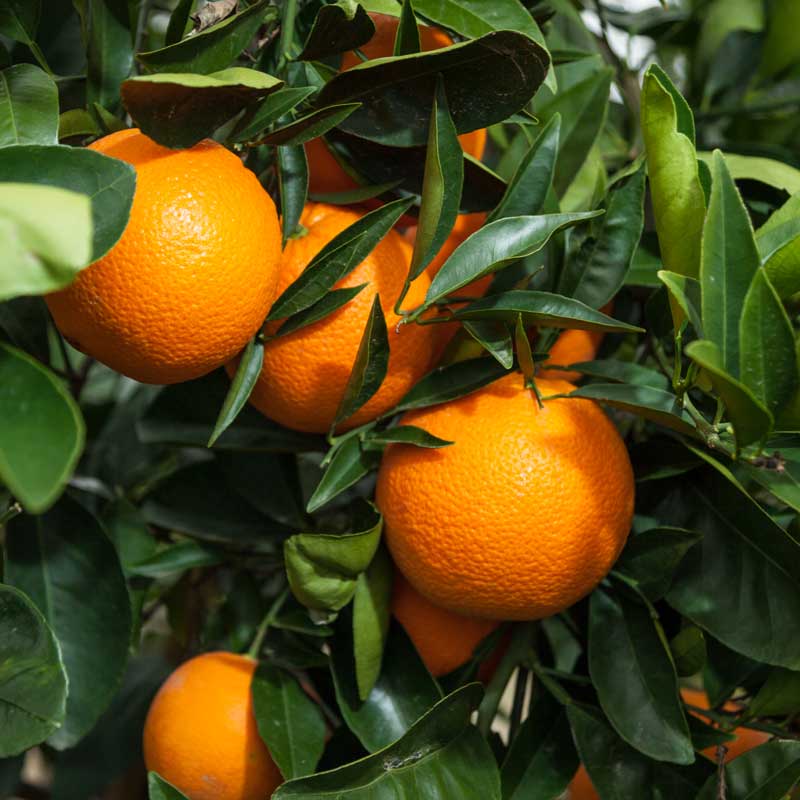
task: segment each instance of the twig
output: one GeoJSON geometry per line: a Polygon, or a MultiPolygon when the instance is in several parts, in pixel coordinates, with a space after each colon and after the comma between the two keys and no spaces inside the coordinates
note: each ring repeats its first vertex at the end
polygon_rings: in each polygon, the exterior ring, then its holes
{"type": "Polygon", "coordinates": [[[261,622],[247,654],[250,658],[257,659],[265,638],[270,626],[280,611],[288,596],[289,589],[287,586],[278,596],[261,622]]]}

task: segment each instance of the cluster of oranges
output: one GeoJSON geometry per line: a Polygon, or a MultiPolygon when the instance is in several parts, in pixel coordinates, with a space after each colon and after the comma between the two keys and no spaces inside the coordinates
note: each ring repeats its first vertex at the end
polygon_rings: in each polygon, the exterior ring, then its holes
{"type": "MultiPolygon", "coordinates": [[[[546,399],[541,407],[521,376],[513,373],[475,393],[444,404],[406,414],[400,424],[416,425],[454,445],[436,451],[396,444],[386,449],[378,476],[376,502],[384,516],[386,540],[399,572],[392,607],[434,675],[446,674],[470,659],[477,644],[503,621],[537,619],[561,611],[589,593],[608,572],[625,543],[633,512],[633,476],[625,444],[600,408],[588,400],[546,399]]],[[[263,324],[272,303],[330,240],[358,219],[362,211],[310,202],[301,217],[303,233],[282,247],[279,221],[273,201],[239,158],[211,140],[179,152],[161,147],[134,129],[105,136],[91,147],[136,166],[137,186],[129,224],[117,245],[66,289],[47,299],[57,327],[74,346],[138,381],[166,384],[194,379],[224,365],[234,371],[237,355],[263,324]]],[[[249,401],[262,413],[288,427],[321,434],[330,430],[345,389],[371,307],[377,294],[391,333],[388,375],[375,395],[338,429],[353,428],[384,414],[436,363],[453,326],[401,325],[394,309],[409,268],[414,231],[391,231],[336,288],[365,286],[355,298],[325,318],[285,336],[271,336],[276,327],[267,326],[263,368],[249,401]]],[[[248,690],[256,662],[241,656],[212,652],[185,663],[168,679],[152,705],[145,729],[146,763],[194,800],[247,800],[267,797],[282,779],[256,729],[248,690]]],[[[462,215],[437,258],[411,285],[404,308],[419,307],[434,275],[454,249],[484,222],[483,214],[462,215]]],[[[321,139],[308,144],[312,191],[342,191],[353,183],[321,139]]],[[[592,359],[599,342],[590,334],[569,330],[560,336],[551,356],[556,364],[592,359]]],[[[377,36],[363,50],[370,58],[389,54],[398,22],[377,15],[377,36]]],[[[552,370],[536,382],[543,396],[569,393],[573,376],[552,370]]],[[[463,148],[480,159],[486,142],[485,130],[462,135],[463,148]]],[[[431,49],[451,43],[443,32],[422,27],[422,48],[431,49]]],[[[486,278],[468,288],[476,297],[487,290],[486,278]]]]}

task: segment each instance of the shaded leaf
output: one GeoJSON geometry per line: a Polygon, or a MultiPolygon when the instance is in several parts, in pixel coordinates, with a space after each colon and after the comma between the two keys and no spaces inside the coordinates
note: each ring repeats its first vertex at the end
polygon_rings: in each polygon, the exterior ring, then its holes
{"type": "Polygon", "coordinates": [[[180,41],[188,31],[190,27],[190,16],[195,4],[195,0],[179,0],[171,14],[165,36],[165,46],[171,45],[180,41]]]}
{"type": "Polygon", "coordinates": [[[800,260],[800,191],[788,199],[785,204],[771,215],[767,222],[756,232],[756,240],[763,265],[770,280],[781,297],[788,297],[800,290],[800,269],[796,266],[800,260]]]}
{"type": "Polygon", "coordinates": [[[502,322],[474,320],[463,322],[463,328],[506,369],[512,369],[514,358],[514,350],[511,336],[508,326],[502,322]]]}
{"type": "Polygon", "coordinates": [[[673,323],[677,331],[684,318],[690,321],[698,335],[703,337],[703,328],[701,316],[701,289],[700,282],[694,278],[665,270],[659,270],[657,274],[658,278],[666,287],[669,293],[670,305],[678,304],[680,311],[673,310],[673,323]]]}
{"type": "Polygon", "coordinates": [[[420,35],[417,20],[411,0],[403,0],[400,15],[399,23],[395,37],[393,52],[393,56],[399,56],[417,53],[421,51],[420,35]]]}
{"type": "Polygon", "coordinates": [[[305,100],[315,91],[314,87],[307,86],[305,87],[290,87],[282,88],[268,95],[251,114],[246,114],[237,125],[230,138],[236,142],[243,142],[255,138],[264,130],[305,100]]]}
{"type": "Polygon", "coordinates": [[[362,6],[354,0],[339,0],[329,5],[323,5],[318,12],[298,60],[319,60],[360,47],[368,42],[375,33],[375,25],[362,6]]]}
{"type": "Polygon", "coordinates": [[[304,207],[306,202],[309,178],[308,173],[308,164],[303,146],[286,146],[278,148],[277,160],[281,213],[282,237],[282,244],[285,248],[287,240],[297,232],[304,207]]]}
{"type": "Polygon", "coordinates": [[[324,296],[313,305],[287,318],[280,326],[275,336],[283,336],[319,321],[335,311],[345,305],[362,291],[368,284],[364,283],[353,287],[345,287],[328,291],[324,296]]]}
{"type": "Polygon", "coordinates": [[[339,125],[360,107],[358,103],[344,103],[322,107],[294,121],[272,131],[262,138],[259,143],[277,146],[294,146],[301,145],[324,134],[331,129],[339,125]]]}
{"type": "Polygon", "coordinates": [[[631,362],[612,359],[602,359],[598,360],[562,365],[557,365],[571,368],[587,376],[603,378],[609,381],[647,386],[661,390],[668,390],[670,386],[669,379],[662,373],[650,368],[631,362]]]}
{"type": "Polygon", "coordinates": [[[224,554],[216,549],[194,541],[182,541],[161,550],[143,560],[130,565],[128,569],[133,574],[157,578],[196,568],[216,565],[224,561],[224,554]]]}

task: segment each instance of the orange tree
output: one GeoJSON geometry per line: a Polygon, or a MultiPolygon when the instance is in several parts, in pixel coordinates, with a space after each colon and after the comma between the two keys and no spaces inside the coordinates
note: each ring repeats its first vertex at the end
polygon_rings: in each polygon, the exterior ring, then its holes
{"type": "Polygon", "coordinates": [[[787,798],[800,777],[800,438],[800,375],[796,343],[800,288],[800,68],[798,4],[790,0],[712,0],[614,5],[603,0],[130,0],[0,0],[0,795],[52,798],[478,800],[787,798]]]}

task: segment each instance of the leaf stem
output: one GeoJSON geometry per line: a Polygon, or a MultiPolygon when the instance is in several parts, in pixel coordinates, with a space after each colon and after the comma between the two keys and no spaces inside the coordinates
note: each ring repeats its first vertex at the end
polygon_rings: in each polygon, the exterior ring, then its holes
{"type": "Polygon", "coordinates": [[[252,643],[247,652],[247,656],[257,661],[257,659],[265,638],[270,626],[273,622],[288,597],[289,587],[287,586],[277,597],[260,624],[252,643]]]}
{"type": "Polygon", "coordinates": [[[15,517],[22,513],[22,508],[18,501],[14,501],[9,506],[0,516],[0,526],[2,526],[15,517]]]}
{"type": "Polygon", "coordinates": [[[280,55],[279,60],[279,71],[285,70],[287,64],[290,59],[289,51],[293,42],[295,22],[297,11],[297,0],[285,0],[283,12],[280,25],[280,33],[278,46],[280,55]]]}

